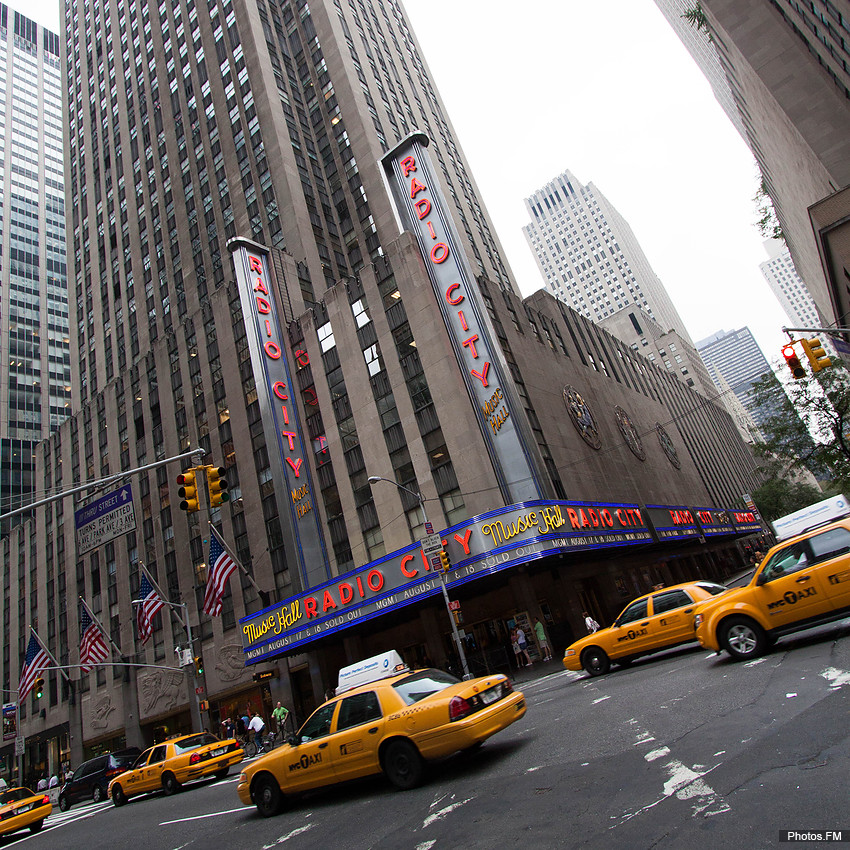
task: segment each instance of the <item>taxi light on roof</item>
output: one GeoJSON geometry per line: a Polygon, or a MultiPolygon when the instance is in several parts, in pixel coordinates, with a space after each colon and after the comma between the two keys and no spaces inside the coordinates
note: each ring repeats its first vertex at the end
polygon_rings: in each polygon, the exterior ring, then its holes
{"type": "Polygon", "coordinates": [[[348,666],[340,670],[336,695],[355,687],[366,684],[396,675],[409,669],[397,651],[392,650],[348,666]]]}

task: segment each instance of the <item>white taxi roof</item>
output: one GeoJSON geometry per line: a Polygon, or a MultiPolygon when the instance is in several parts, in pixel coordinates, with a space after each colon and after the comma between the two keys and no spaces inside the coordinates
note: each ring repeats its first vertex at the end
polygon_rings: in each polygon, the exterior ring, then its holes
{"type": "Polygon", "coordinates": [[[335,692],[337,696],[343,692],[362,685],[395,675],[408,669],[398,651],[392,650],[355,663],[339,670],[338,685],[335,692]]]}

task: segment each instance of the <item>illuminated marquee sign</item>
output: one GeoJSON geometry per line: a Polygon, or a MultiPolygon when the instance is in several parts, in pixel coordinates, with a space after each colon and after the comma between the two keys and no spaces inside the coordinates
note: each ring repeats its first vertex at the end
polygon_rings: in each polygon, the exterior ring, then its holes
{"type": "Polygon", "coordinates": [[[764,531],[760,518],[757,512],[750,510],[740,510],[734,509],[728,511],[737,532],[760,532],[764,531]]]}
{"type": "Polygon", "coordinates": [[[479,424],[506,501],[515,502],[538,498],[542,491],[538,483],[541,478],[536,461],[526,447],[536,445],[524,417],[515,413],[522,410],[512,383],[506,380],[508,371],[491,329],[474,276],[462,251],[456,231],[425,148],[429,141],[423,134],[415,132],[382,158],[386,181],[402,228],[413,233],[416,238],[439,304],[470,397],[477,409],[479,424]]]}
{"type": "MultiPolygon", "coordinates": [[[[534,501],[497,510],[442,532],[442,541],[454,566],[446,578],[452,587],[554,553],[653,543],[640,506],[633,504],[534,501]]],[[[431,566],[417,543],[240,621],[246,664],[251,664],[441,592],[439,575],[431,566]]]]}
{"type": "Polygon", "coordinates": [[[730,512],[726,510],[701,507],[692,509],[702,529],[703,535],[707,537],[711,536],[728,535],[734,533],[735,529],[730,518],[730,512]]]}
{"type": "Polygon", "coordinates": [[[659,540],[685,539],[699,537],[701,532],[696,520],[694,511],[690,507],[680,506],[646,505],[646,511],[659,540]]]}
{"type": "Polygon", "coordinates": [[[300,567],[301,586],[307,588],[326,581],[330,574],[318,513],[313,508],[314,493],[304,440],[297,409],[292,396],[288,352],[278,315],[267,249],[242,237],[228,241],[236,274],[275,490],[278,496],[281,522],[287,534],[287,556],[300,567]]]}

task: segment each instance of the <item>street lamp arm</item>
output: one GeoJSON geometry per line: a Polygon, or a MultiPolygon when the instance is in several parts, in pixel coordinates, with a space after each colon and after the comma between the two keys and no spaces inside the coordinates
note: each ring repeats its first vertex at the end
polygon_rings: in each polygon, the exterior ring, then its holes
{"type": "Polygon", "coordinates": [[[399,484],[391,479],[386,478],[379,476],[368,476],[368,483],[375,483],[379,481],[385,481],[394,485],[399,489],[403,490],[413,496],[419,501],[423,511],[423,515],[425,510],[424,505],[425,498],[419,493],[399,484]]]}

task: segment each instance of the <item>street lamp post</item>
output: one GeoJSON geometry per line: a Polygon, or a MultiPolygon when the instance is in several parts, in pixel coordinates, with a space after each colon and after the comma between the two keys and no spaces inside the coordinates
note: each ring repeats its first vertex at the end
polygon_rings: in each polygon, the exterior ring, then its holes
{"type": "MultiPolygon", "coordinates": [[[[463,646],[451,608],[446,585],[445,573],[440,569],[440,578],[442,594],[451,625],[454,639],[463,671],[463,679],[471,678],[463,646]]],[[[392,480],[379,476],[369,476],[368,481],[371,485],[381,480],[394,485],[399,489],[404,491],[415,497],[418,501],[423,515],[423,523],[427,526],[428,522],[424,499],[420,493],[412,490],[392,480]]]]}

